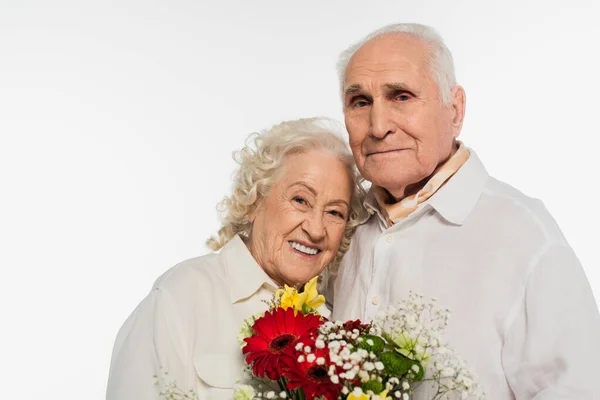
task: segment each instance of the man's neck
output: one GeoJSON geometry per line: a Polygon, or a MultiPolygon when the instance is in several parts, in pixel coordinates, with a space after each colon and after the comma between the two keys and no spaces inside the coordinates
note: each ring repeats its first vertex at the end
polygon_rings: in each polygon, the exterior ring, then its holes
{"type": "Polygon", "coordinates": [[[440,167],[444,165],[457,151],[459,147],[459,144],[455,142],[448,156],[438,163],[436,167],[432,173],[428,176],[418,182],[409,184],[397,190],[392,194],[388,189],[384,188],[388,195],[389,204],[397,203],[403,199],[419,192],[435,174],[439,171],[440,167]]]}

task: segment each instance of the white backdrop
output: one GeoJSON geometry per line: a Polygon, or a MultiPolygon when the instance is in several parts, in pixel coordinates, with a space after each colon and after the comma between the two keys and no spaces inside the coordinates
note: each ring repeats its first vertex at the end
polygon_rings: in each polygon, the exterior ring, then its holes
{"type": "Polygon", "coordinates": [[[600,5],[595,0],[547,1],[325,1],[127,1],[111,2],[0,0],[0,265],[2,269],[0,352],[1,396],[5,399],[71,398],[103,399],[113,340],[120,325],[149,290],[155,278],[175,263],[206,252],[203,241],[219,227],[214,206],[230,190],[231,152],[241,146],[247,134],[286,119],[322,115],[342,119],[335,67],[337,53],[375,28],[394,22],[419,22],[433,25],[442,33],[455,57],[459,82],[467,89],[467,115],[461,139],[476,150],[491,174],[544,201],[581,259],[596,296],[600,298],[600,263],[594,231],[600,224],[596,204],[598,197],[598,124],[600,83],[598,54],[600,5]]]}

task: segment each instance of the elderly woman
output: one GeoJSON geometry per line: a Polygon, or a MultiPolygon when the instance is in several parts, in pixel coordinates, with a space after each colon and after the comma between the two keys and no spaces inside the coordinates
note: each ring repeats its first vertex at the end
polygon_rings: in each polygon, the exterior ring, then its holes
{"type": "Polygon", "coordinates": [[[354,228],[364,215],[360,182],[355,170],[353,158],[345,143],[328,128],[329,120],[305,119],[282,123],[259,135],[250,136],[249,144],[236,155],[239,167],[235,176],[233,195],[222,202],[223,224],[217,236],[206,241],[209,248],[219,252],[188,260],[170,269],[157,280],[152,290],[123,325],[116,339],[110,371],[107,394],[109,400],[157,399],[161,397],[152,377],[166,378],[166,385],[173,383],[182,391],[192,390],[202,399],[231,399],[235,382],[242,378],[243,358],[236,336],[244,319],[268,308],[264,302],[282,285],[302,285],[328,268],[335,268],[348,247],[354,228]]]}

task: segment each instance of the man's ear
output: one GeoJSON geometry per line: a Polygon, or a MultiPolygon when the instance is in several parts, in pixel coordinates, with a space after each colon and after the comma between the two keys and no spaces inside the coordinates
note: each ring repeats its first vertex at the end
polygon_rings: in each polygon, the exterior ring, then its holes
{"type": "Polygon", "coordinates": [[[459,135],[461,131],[464,119],[466,104],[466,95],[464,89],[460,86],[455,86],[451,91],[451,98],[452,120],[452,127],[453,137],[456,139],[459,135]]]}

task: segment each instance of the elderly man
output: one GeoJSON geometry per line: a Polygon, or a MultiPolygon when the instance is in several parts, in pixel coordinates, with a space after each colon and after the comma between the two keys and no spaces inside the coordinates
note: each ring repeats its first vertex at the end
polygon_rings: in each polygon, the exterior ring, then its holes
{"type": "Polygon", "coordinates": [[[475,152],[458,141],[465,111],[465,92],[455,81],[452,56],[439,35],[429,27],[415,24],[400,24],[382,28],[342,53],[339,64],[346,125],[352,150],[360,172],[373,184],[365,204],[372,215],[366,223],[359,227],[333,286],[333,319],[372,318],[384,307],[407,297],[410,290],[438,299],[440,304],[453,310],[446,339],[469,363],[479,377],[482,388],[493,399],[600,399],[600,387],[595,380],[600,372],[600,316],[590,287],[578,259],[542,203],[489,176],[475,152]]]}

